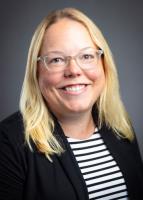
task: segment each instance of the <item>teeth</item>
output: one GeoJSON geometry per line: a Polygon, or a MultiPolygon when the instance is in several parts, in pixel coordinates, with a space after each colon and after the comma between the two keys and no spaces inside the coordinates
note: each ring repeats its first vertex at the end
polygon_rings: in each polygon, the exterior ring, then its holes
{"type": "Polygon", "coordinates": [[[77,86],[65,87],[66,92],[67,91],[71,91],[75,92],[80,90],[84,88],[86,86],[84,85],[79,85],[77,86]]]}

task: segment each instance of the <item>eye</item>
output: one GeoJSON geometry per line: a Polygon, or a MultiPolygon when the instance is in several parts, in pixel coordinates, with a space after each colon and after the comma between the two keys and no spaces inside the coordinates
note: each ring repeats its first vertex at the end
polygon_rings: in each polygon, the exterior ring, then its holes
{"type": "Polygon", "coordinates": [[[60,57],[57,57],[53,58],[48,58],[47,60],[49,65],[50,64],[54,64],[63,63],[64,62],[64,58],[60,57]]]}
{"type": "Polygon", "coordinates": [[[95,56],[93,55],[95,54],[87,53],[82,55],[81,54],[80,59],[85,60],[90,60],[94,59],[95,56]]]}

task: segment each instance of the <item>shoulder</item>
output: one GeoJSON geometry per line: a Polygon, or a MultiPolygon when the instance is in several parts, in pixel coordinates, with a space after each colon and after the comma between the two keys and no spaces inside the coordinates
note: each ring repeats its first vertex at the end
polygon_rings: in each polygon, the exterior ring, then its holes
{"type": "Polygon", "coordinates": [[[22,116],[20,112],[21,111],[18,111],[14,113],[9,116],[1,121],[0,123],[0,127],[2,125],[8,125],[13,124],[17,122],[22,120],[22,116]]]}
{"type": "Polygon", "coordinates": [[[20,111],[16,112],[6,118],[0,122],[0,138],[6,137],[7,139],[12,140],[13,140],[13,141],[18,139],[19,141],[21,140],[23,141],[24,136],[24,132],[23,121],[21,113],[19,112],[20,111]]]}
{"type": "Polygon", "coordinates": [[[14,194],[15,196],[14,200],[15,199],[17,195],[21,195],[23,190],[22,186],[24,183],[25,178],[27,169],[27,159],[26,155],[27,151],[25,147],[24,139],[24,135],[22,117],[19,111],[1,121],[0,124],[0,181],[1,179],[0,183],[0,195],[2,195],[6,200],[9,194],[13,200],[14,194]]]}
{"type": "MultiPolygon", "coordinates": [[[[16,112],[6,118],[0,122],[0,162],[4,163],[3,164],[3,167],[8,164],[11,168],[12,169],[18,166],[17,169],[20,168],[19,165],[21,163],[26,163],[25,161],[25,157],[27,150],[25,143],[24,131],[23,124],[22,115],[19,113],[21,112],[16,112]]],[[[25,164],[22,165],[25,166],[25,164]]]]}
{"type": "Polygon", "coordinates": [[[118,135],[111,129],[104,125],[101,129],[100,131],[105,143],[109,146],[108,147],[112,149],[112,153],[114,151],[118,154],[127,155],[125,156],[131,157],[139,161],[140,162],[142,162],[140,151],[136,135],[134,132],[134,138],[131,142],[129,139],[125,138],[122,137],[118,135]]]}

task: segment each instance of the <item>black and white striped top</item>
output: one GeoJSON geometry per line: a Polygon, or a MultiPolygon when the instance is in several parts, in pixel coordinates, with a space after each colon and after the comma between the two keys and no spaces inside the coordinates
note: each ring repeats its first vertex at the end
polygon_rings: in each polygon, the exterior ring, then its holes
{"type": "Polygon", "coordinates": [[[99,132],[96,131],[90,138],[82,140],[70,138],[67,138],[68,141],[75,157],[82,174],[86,184],[88,192],[89,198],[90,199],[107,200],[111,200],[116,199],[125,200],[129,199],[125,182],[122,172],[121,172],[119,167],[111,154],[107,148],[99,132]]]}

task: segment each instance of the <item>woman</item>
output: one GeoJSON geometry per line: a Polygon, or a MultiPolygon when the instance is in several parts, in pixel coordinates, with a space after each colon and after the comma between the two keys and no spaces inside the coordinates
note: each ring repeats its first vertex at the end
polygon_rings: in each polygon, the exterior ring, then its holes
{"type": "Polygon", "coordinates": [[[20,102],[20,111],[14,114],[1,122],[0,129],[0,195],[1,199],[45,200],[49,199],[54,200],[60,199],[67,200],[108,199],[141,199],[143,187],[143,167],[133,130],[127,113],[120,98],[118,81],[116,69],[110,50],[102,34],[95,24],[86,16],[79,11],[73,8],[67,8],[52,12],[44,19],[38,27],[33,37],[29,51],[25,77],[20,102]]]}

